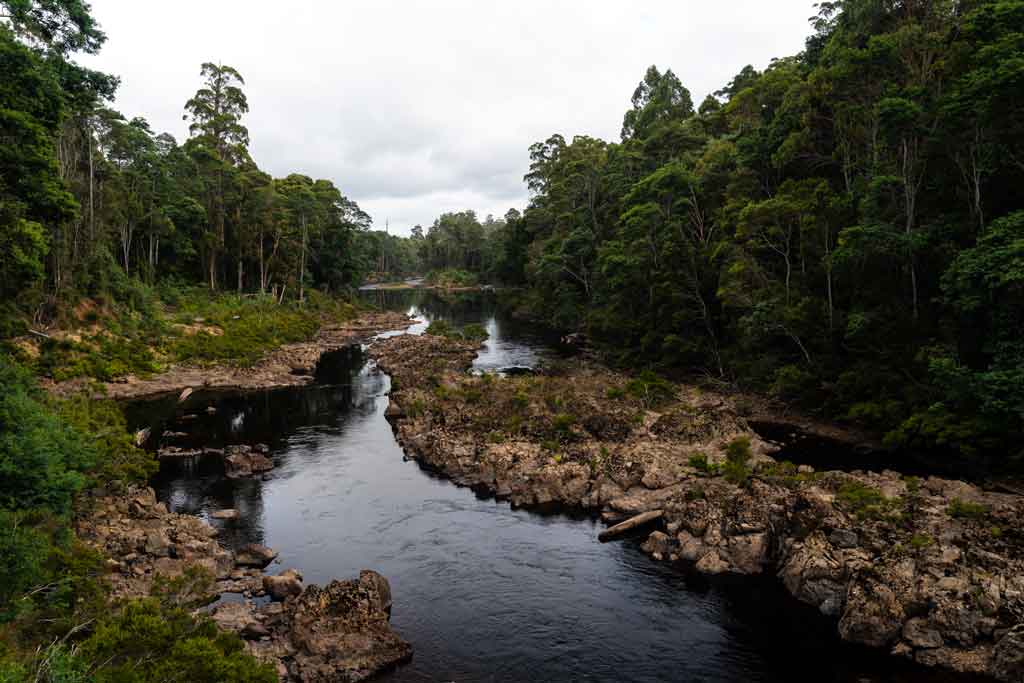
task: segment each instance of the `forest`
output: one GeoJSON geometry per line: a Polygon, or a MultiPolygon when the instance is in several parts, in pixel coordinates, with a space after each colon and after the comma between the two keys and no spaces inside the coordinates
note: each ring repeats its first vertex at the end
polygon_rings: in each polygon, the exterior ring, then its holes
{"type": "MultiPolygon", "coordinates": [[[[1004,462],[1019,462],[1024,399],[1024,210],[1019,188],[1024,180],[1024,113],[1018,103],[1024,88],[1024,4],[1018,0],[895,2],[853,0],[822,3],[803,53],[776,59],[763,72],[746,66],[726,86],[697,104],[674,72],[651,66],[634,92],[617,141],[555,135],[530,147],[529,206],[508,214],[481,258],[461,251],[461,267],[483,266],[487,278],[525,288],[515,305],[561,330],[586,330],[615,362],[670,373],[695,373],[723,383],[744,385],[815,410],[829,418],[852,421],[883,433],[890,445],[962,457],[985,454],[1004,462]]],[[[434,226],[443,245],[460,243],[434,226]]]]}

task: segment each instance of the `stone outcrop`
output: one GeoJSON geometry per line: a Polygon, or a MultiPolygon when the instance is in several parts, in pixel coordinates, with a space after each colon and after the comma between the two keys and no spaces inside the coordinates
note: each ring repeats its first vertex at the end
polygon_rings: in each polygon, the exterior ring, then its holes
{"type": "Polygon", "coordinates": [[[474,377],[465,372],[472,360],[474,346],[427,335],[398,337],[375,343],[370,352],[395,383],[390,399],[402,408],[388,416],[407,455],[462,484],[484,489],[522,505],[556,504],[599,511],[612,523],[661,509],[661,527],[647,534],[643,549],[658,560],[684,562],[707,574],[776,574],[792,595],[834,619],[843,640],[881,649],[923,664],[1014,681],[1024,680],[1024,556],[1019,529],[1024,528],[1024,497],[981,490],[967,483],[931,477],[921,480],[891,472],[821,472],[774,461],[771,448],[753,433],[725,395],[683,386],[658,403],[647,401],[644,387],[586,362],[550,377],[474,377]]]}
{"type": "Polygon", "coordinates": [[[235,557],[235,564],[241,567],[254,567],[262,569],[271,563],[277,557],[278,553],[270,548],[259,544],[248,544],[236,550],[235,557]]]}
{"type": "Polygon", "coordinates": [[[268,472],[274,468],[274,462],[265,453],[265,446],[231,445],[225,448],[223,460],[226,476],[231,479],[248,477],[268,472]]]}
{"type": "Polygon", "coordinates": [[[411,646],[396,635],[389,626],[390,590],[386,579],[375,572],[363,570],[357,580],[334,581],[323,587],[312,585],[277,602],[257,608],[250,603],[230,603],[217,607],[211,616],[224,628],[236,631],[248,642],[249,651],[260,659],[276,663],[283,679],[305,683],[350,682],[362,681],[380,671],[407,660],[412,654],[411,646]]]}
{"type": "Polygon", "coordinates": [[[263,578],[263,587],[267,594],[276,600],[284,600],[289,597],[301,594],[303,591],[302,574],[295,569],[289,569],[275,576],[265,575],[263,578]]]}
{"type": "Polygon", "coordinates": [[[78,536],[108,557],[109,579],[114,598],[148,597],[158,578],[174,579],[195,568],[212,581],[198,580],[188,584],[191,593],[180,597],[202,604],[226,593],[240,593],[243,600],[226,602],[211,610],[211,616],[221,628],[238,632],[253,655],[276,666],[282,680],[309,683],[359,681],[411,657],[412,648],[389,628],[391,597],[387,579],[372,571],[362,571],[358,580],[334,581],[324,587],[304,586],[298,570],[288,569],[275,576],[264,576],[261,570],[278,556],[274,550],[254,543],[232,553],[217,543],[217,529],[197,517],[169,512],[150,488],[135,488],[121,496],[96,492],[82,505],[85,511],[76,522],[78,536]],[[256,607],[250,599],[270,595],[275,601],[256,607]]]}
{"type": "MultiPolygon", "coordinates": [[[[216,580],[228,580],[234,568],[234,556],[216,541],[216,529],[195,516],[170,513],[164,504],[157,502],[153,489],[137,488],[124,495],[98,495],[85,502],[88,512],[77,520],[76,525],[79,538],[96,548],[109,558],[110,582],[114,595],[121,597],[136,597],[149,595],[155,577],[174,578],[180,576],[190,567],[200,567],[216,580]]],[[[211,590],[211,596],[219,591],[211,590]]]]}

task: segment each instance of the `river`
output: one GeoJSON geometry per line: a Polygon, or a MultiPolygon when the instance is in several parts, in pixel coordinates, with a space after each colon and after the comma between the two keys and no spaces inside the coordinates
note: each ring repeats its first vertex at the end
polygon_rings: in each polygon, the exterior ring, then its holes
{"type": "MultiPolygon", "coordinates": [[[[834,625],[789,597],[773,577],[703,577],[643,555],[636,539],[602,545],[596,538],[602,526],[592,518],[518,510],[445,481],[404,458],[384,417],[389,381],[357,346],[324,356],[312,386],[242,394],[197,393],[181,406],[173,399],[129,405],[130,422],[182,433],[174,444],[268,443],[277,466],[265,479],[227,480],[217,459],[164,460],[153,486],[171,510],[204,516],[220,508],[238,508],[239,520],[211,520],[229,547],[256,541],[280,551],[280,563],[267,571],[298,567],[310,583],[350,577],[369,567],[389,578],[394,598],[392,625],[416,650],[411,662],[377,679],[388,681],[935,681],[944,677],[879,654],[839,643],[834,625]]],[[[504,317],[491,295],[469,294],[448,297],[421,290],[379,290],[363,293],[381,307],[409,311],[424,320],[409,331],[421,332],[429,320],[443,318],[457,325],[473,322],[485,325],[491,337],[474,366],[479,372],[534,365],[559,353],[555,339],[504,317]]]]}

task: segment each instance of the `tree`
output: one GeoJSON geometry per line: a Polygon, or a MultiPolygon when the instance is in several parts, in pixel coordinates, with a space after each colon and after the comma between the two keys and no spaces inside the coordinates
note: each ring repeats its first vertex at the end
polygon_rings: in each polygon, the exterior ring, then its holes
{"type": "Polygon", "coordinates": [[[248,129],[241,124],[242,115],[248,112],[248,102],[240,86],[245,85],[242,76],[233,67],[205,62],[200,69],[206,84],[185,104],[186,118],[190,118],[191,152],[208,179],[208,215],[214,232],[206,241],[208,264],[209,288],[214,291],[217,285],[217,260],[227,241],[228,195],[236,178],[234,170],[249,158],[247,147],[249,142],[248,129]]]}

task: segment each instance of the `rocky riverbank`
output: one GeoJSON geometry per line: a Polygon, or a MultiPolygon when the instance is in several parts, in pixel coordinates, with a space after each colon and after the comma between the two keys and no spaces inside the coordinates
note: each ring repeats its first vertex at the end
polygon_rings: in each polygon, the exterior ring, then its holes
{"type": "Polygon", "coordinates": [[[406,453],[462,484],[482,488],[522,506],[552,504],[590,509],[613,523],[647,512],[659,527],[649,533],[642,547],[657,560],[690,563],[703,573],[776,574],[792,595],[835,619],[842,639],[882,649],[922,664],[987,675],[1003,681],[1024,681],[1024,567],[1021,532],[1024,498],[986,491],[964,482],[931,477],[920,479],[891,472],[821,472],[774,461],[771,447],[751,430],[729,397],[694,387],[671,386],[654,378],[628,378],[587,362],[533,377],[474,376],[466,373],[477,345],[427,335],[397,337],[375,343],[370,353],[393,380],[389,418],[406,453]]]}
{"type": "Polygon", "coordinates": [[[240,600],[224,601],[207,611],[222,628],[238,632],[253,655],[276,666],[282,681],[317,683],[328,681],[358,682],[411,657],[412,647],[391,630],[389,623],[391,596],[386,578],[365,569],[356,580],[333,581],[326,586],[303,585],[301,573],[292,569],[268,576],[264,569],[276,559],[276,552],[260,545],[249,545],[232,552],[219,545],[217,528],[197,517],[169,512],[164,504],[157,501],[152,489],[138,487],[122,495],[96,493],[83,503],[84,512],[77,521],[77,536],[108,557],[109,579],[113,599],[145,597],[167,581],[177,581],[189,602],[208,603],[225,594],[237,594],[240,600]],[[253,598],[271,598],[257,605],[253,598]]]}
{"type": "MultiPolygon", "coordinates": [[[[144,398],[179,392],[191,388],[234,390],[251,390],[303,385],[311,382],[319,359],[323,354],[366,339],[380,332],[403,329],[411,324],[411,319],[405,314],[389,311],[364,313],[355,319],[338,325],[323,327],[312,341],[284,345],[269,353],[251,367],[178,365],[147,379],[129,376],[116,381],[102,384],[102,393],[106,398],[121,399],[144,398]]],[[[86,386],[81,379],[43,385],[57,395],[69,395],[80,391],[86,386]]]]}

